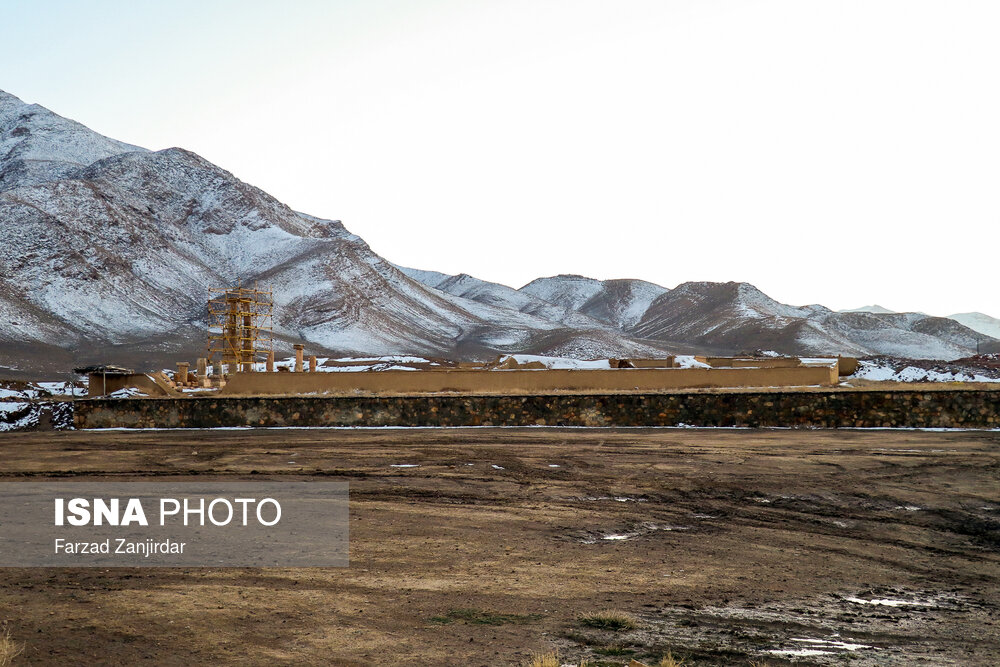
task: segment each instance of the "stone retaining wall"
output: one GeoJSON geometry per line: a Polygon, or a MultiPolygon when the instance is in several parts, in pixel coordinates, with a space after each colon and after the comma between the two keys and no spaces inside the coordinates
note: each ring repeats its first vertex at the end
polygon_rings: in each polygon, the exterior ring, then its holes
{"type": "Polygon", "coordinates": [[[832,427],[937,427],[1000,428],[1000,390],[871,391],[873,390],[836,390],[691,393],[539,395],[522,396],[460,395],[369,397],[229,397],[117,399],[91,399],[75,402],[76,428],[136,427],[141,428],[263,426],[667,426],[832,427]]]}

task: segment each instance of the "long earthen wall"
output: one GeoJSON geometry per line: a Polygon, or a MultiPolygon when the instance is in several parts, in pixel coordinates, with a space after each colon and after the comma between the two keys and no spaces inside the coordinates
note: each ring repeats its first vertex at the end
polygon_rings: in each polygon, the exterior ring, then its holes
{"type": "Polygon", "coordinates": [[[434,393],[448,392],[513,394],[562,391],[591,392],[624,391],[655,391],[690,388],[813,386],[829,386],[838,382],[837,365],[782,368],[731,368],[575,370],[517,370],[491,371],[451,369],[432,373],[417,371],[297,373],[244,373],[232,375],[220,395],[249,396],[319,394],[346,395],[361,393],[385,394],[434,393]]]}

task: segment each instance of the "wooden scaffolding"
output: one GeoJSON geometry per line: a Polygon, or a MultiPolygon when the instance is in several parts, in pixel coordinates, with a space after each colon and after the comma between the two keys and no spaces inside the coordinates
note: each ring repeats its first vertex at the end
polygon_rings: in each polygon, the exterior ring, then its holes
{"type": "Polygon", "coordinates": [[[236,372],[252,372],[256,361],[273,351],[272,323],[273,309],[273,296],[270,290],[259,289],[256,282],[253,287],[245,287],[239,284],[235,287],[219,288],[210,288],[208,301],[209,323],[208,357],[210,362],[216,366],[216,372],[224,375],[236,372]]]}

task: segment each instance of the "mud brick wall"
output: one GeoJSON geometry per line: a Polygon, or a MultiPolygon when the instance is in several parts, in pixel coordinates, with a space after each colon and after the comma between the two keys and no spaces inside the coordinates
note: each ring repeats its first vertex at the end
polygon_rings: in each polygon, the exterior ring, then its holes
{"type": "Polygon", "coordinates": [[[853,390],[785,391],[697,393],[541,395],[522,396],[461,395],[370,397],[250,397],[93,399],[75,402],[75,423],[78,428],[139,427],[172,427],[205,428],[231,426],[527,426],[531,425],[602,426],[691,426],[806,427],[937,427],[1000,428],[1000,390],[863,391],[853,390]]]}
{"type": "Polygon", "coordinates": [[[433,372],[389,370],[375,373],[298,373],[266,372],[238,373],[231,376],[219,395],[252,397],[315,394],[331,396],[357,396],[359,392],[370,395],[403,394],[461,394],[468,395],[490,393],[505,397],[517,394],[542,395],[568,391],[583,393],[604,394],[623,391],[634,393],[658,393],[696,388],[835,386],[838,381],[838,368],[832,363],[826,366],[719,368],[652,368],[585,370],[562,369],[489,371],[462,369],[445,369],[433,372]]]}

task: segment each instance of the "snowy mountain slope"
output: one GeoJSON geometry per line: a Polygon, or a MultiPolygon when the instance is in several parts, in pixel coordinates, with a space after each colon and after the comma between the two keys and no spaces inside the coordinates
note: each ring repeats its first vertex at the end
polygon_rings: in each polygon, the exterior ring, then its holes
{"type": "Polygon", "coordinates": [[[601,321],[609,323],[621,329],[628,328],[639,322],[655,299],[666,293],[667,289],[649,282],[632,279],[615,279],[603,281],[603,289],[585,302],[579,311],[601,321]]]}
{"type": "Polygon", "coordinates": [[[529,339],[535,328],[549,329],[558,325],[535,317],[437,293],[409,279],[337,223],[301,216],[192,154],[172,149],[158,153],[130,154],[102,161],[85,170],[80,178],[11,190],[0,196],[0,216],[16,222],[17,233],[1,239],[14,249],[11,270],[36,287],[30,299],[60,320],[85,329],[90,336],[117,343],[170,330],[175,325],[204,319],[204,302],[210,286],[257,280],[274,286],[281,333],[296,333],[331,350],[350,353],[373,349],[446,353],[468,334],[492,327],[487,337],[516,345],[529,339]]]}
{"type": "Polygon", "coordinates": [[[249,188],[224,171],[185,151],[173,149],[156,153],[136,152],[119,155],[94,163],[74,177],[0,192],[0,215],[7,223],[0,231],[0,240],[10,251],[0,262],[8,275],[17,276],[17,284],[33,286],[23,298],[69,326],[86,331],[88,336],[115,342],[169,331],[177,323],[202,318],[208,287],[251,278],[252,268],[285,261],[321,239],[342,231],[333,222],[328,229],[303,219],[258,190],[249,188]]]}
{"type": "Polygon", "coordinates": [[[48,340],[58,340],[78,336],[80,332],[62,322],[43,309],[33,305],[25,298],[24,291],[0,275],[0,322],[4,323],[0,328],[0,342],[8,344],[19,342],[28,342],[43,343],[48,340]]]}
{"type": "Polygon", "coordinates": [[[640,322],[627,330],[631,335],[654,339],[688,340],[737,350],[770,349],[786,354],[828,354],[834,351],[847,355],[895,354],[906,357],[952,359],[975,352],[975,333],[953,321],[916,313],[884,314],[863,312],[835,313],[822,306],[793,307],[778,303],[748,283],[685,283],[654,300],[640,322]]]}
{"type": "Polygon", "coordinates": [[[484,304],[518,311],[551,321],[549,325],[539,327],[547,330],[558,324],[575,327],[590,328],[604,328],[604,324],[574,310],[544,300],[507,286],[482,280],[465,274],[460,274],[452,276],[435,272],[410,269],[399,269],[416,280],[443,292],[484,304]]]}
{"type": "Polygon", "coordinates": [[[370,250],[362,240],[339,245],[333,257],[322,255],[286,263],[261,274],[260,278],[274,288],[282,326],[329,349],[351,353],[389,354],[394,353],[447,353],[464,346],[498,349],[526,344],[537,331],[552,329],[559,324],[513,310],[481,303],[429,288],[410,278],[370,250]]]}
{"type": "Polygon", "coordinates": [[[428,286],[436,288],[443,282],[454,276],[447,274],[435,271],[415,269],[397,266],[400,271],[412,279],[428,286]]]}
{"type": "Polygon", "coordinates": [[[826,331],[839,333],[863,348],[865,355],[889,354],[903,357],[933,359],[956,359],[975,352],[976,334],[962,325],[946,318],[939,318],[916,313],[891,313],[887,314],[858,312],[854,313],[832,313],[819,321],[826,331]]]}
{"type": "MultiPolygon", "coordinates": [[[[537,337],[559,329],[567,341],[566,322],[592,327],[600,324],[498,285],[493,296],[484,282],[471,299],[460,296],[474,287],[475,279],[450,281],[453,293],[433,289],[403,274],[338,223],[300,214],[193,153],[177,148],[151,152],[107,140],[72,122],[21,103],[19,110],[7,95],[4,117],[47,118],[45,141],[32,144],[35,158],[43,146],[49,163],[71,166],[41,170],[0,193],[0,241],[9,251],[0,256],[0,274],[6,278],[0,298],[0,340],[56,342],[84,356],[113,345],[117,355],[138,347],[155,357],[157,350],[192,355],[185,347],[202,346],[208,287],[255,281],[273,287],[277,309],[276,334],[285,340],[305,339],[320,349],[348,354],[410,352],[442,354],[489,353],[527,349],[537,337]],[[59,152],[60,127],[66,138],[65,156],[59,152]]],[[[18,149],[0,163],[5,169],[28,154],[23,133],[5,130],[0,140],[18,149]]]]}
{"type": "Polygon", "coordinates": [[[69,176],[79,169],[104,158],[127,152],[145,150],[103,136],[74,121],[66,119],[38,105],[29,105],[12,95],[0,90],[0,191],[24,185],[31,185],[69,176]]]}
{"type": "Polygon", "coordinates": [[[632,279],[619,279],[600,281],[582,276],[566,274],[533,280],[518,291],[583,314],[620,329],[637,323],[646,311],[653,300],[667,292],[666,288],[645,281],[632,279]]]}
{"type": "Polygon", "coordinates": [[[256,281],[273,289],[276,306],[275,334],[282,345],[305,339],[313,352],[352,355],[411,354],[483,358],[513,352],[582,357],[659,356],[671,352],[720,354],[763,348],[787,353],[964,356],[974,350],[976,334],[954,321],[914,314],[836,314],[821,306],[794,307],[778,303],[747,283],[686,283],[673,290],[639,280],[599,281],[580,276],[541,277],[518,290],[467,276],[399,268],[384,260],[340,223],[299,213],[193,153],[177,148],[153,152],[109,139],[45,109],[0,92],[0,247],[0,365],[9,368],[66,368],[73,363],[108,361],[149,369],[203,354],[208,288],[256,281]]]}
{"type": "Polygon", "coordinates": [[[638,357],[645,358],[656,358],[679,352],[690,352],[683,344],[669,343],[663,344],[658,341],[644,341],[633,339],[608,329],[592,329],[588,330],[564,329],[536,337],[523,349],[527,353],[550,356],[581,359],[638,357]]]}
{"type": "Polygon", "coordinates": [[[747,327],[757,330],[766,329],[783,330],[792,320],[803,319],[814,313],[810,309],[787,306],[771,299],[748,283],[724,283],[690,282],[684,283],[656,298],[639,321],[628,330],[634,334],[650,338],[668,337],[686,339],[725,339],[747,327]]]}
{"type": "MultiPolygon", "coordinates": [[[[515,349],[530,353],[582,358],[643,356],[648,357],[662,356],[674,349],[652,341],[633,340],[603,318],[594,318],[585,313],[577,312],[560,304],[551,303],[528,293],[499,284],[481,280],[465,274],[449,275],[437,272],[400,268],[405,274],[440,291],[485,305],[523,313],[547,320],[548,324],[533,322],[533,329],[522,329],[522,337],[515,337],[514,332],[487,334],[480,331],[479,336],[490,341],[493,347],[481,346],[479,352],[486,354],[498,348],[515,349]]],[[[653,298],[643,293],[642,286],[647,284],[654,289],[646,291],[659,294],[664,288],[640,281],[606,281],[614,287],[623,286],[628,291],[630,283],[637,283],[636,298],[622,300],[623,305],[653,298]]],[[[494,314],[494,326],[504,322],[502,311],[494,314]]]]}
{"type": "Polygon", "coordinates": [[[590,299],[596,295],[604,288],[601,281],[579,275],[563,274],[556,276],[536,279],[521,287],[520,291],[543,300],[563,307],[567,309],[577,311],[590,299]]]}
{"type": "MultiPolygon", "coordinates": [[[[451,350],[464,332],[483,328],[490,318],[509,321],[505,336],[519,342],[531,336],[516,327],[555,326],[527,315],[512,315],[474,302],[445,297],[402,275],[338,223],[295,213],[271,197],[188,151],[170,149],[153,153],[105,143],[101,136],[81,137],[86,128],[68,122],[66,160],[73,168],[36,171],[34,181],[0,192],[0,241],[8,251],[0,257],[1,274],[8,277],[0,307],[9,315],[0,325],[0,337],[18,340],[59,338],[66,346],[146,340],[204,320],[208,287],[269,278],[278,283],[278,307],[286,307],[281,333],[317,332],[317,342],[355,352],[372,340],[392,349],[451,350]],[[80,166],[76,161],[97,156],[92,165],[80,166]],[[291,318],[307,310],[309,316],[298,323],[291,318]],[[14,291],[13,285],[31,286],[31,290],[14,291]],[[112,148],[125,150],[109,156],[112,148]]],[[[47,136],[48,157],[58,158],[57,136],[47,136]]],[[[10,97],[5,98],[7,116],[21,117],[33,112],[10,113],[10,97]]],[[[12,132],[1,135],[6,146],[12,132]]]]}
{"type": "Polygon", "coordinates": [[[954,320],[978,333],[995,338],[1000,339],[1000,319],[978,312],[972,312],[968,313],[961,313],[948,316],[950,320],[954,320]]]}

